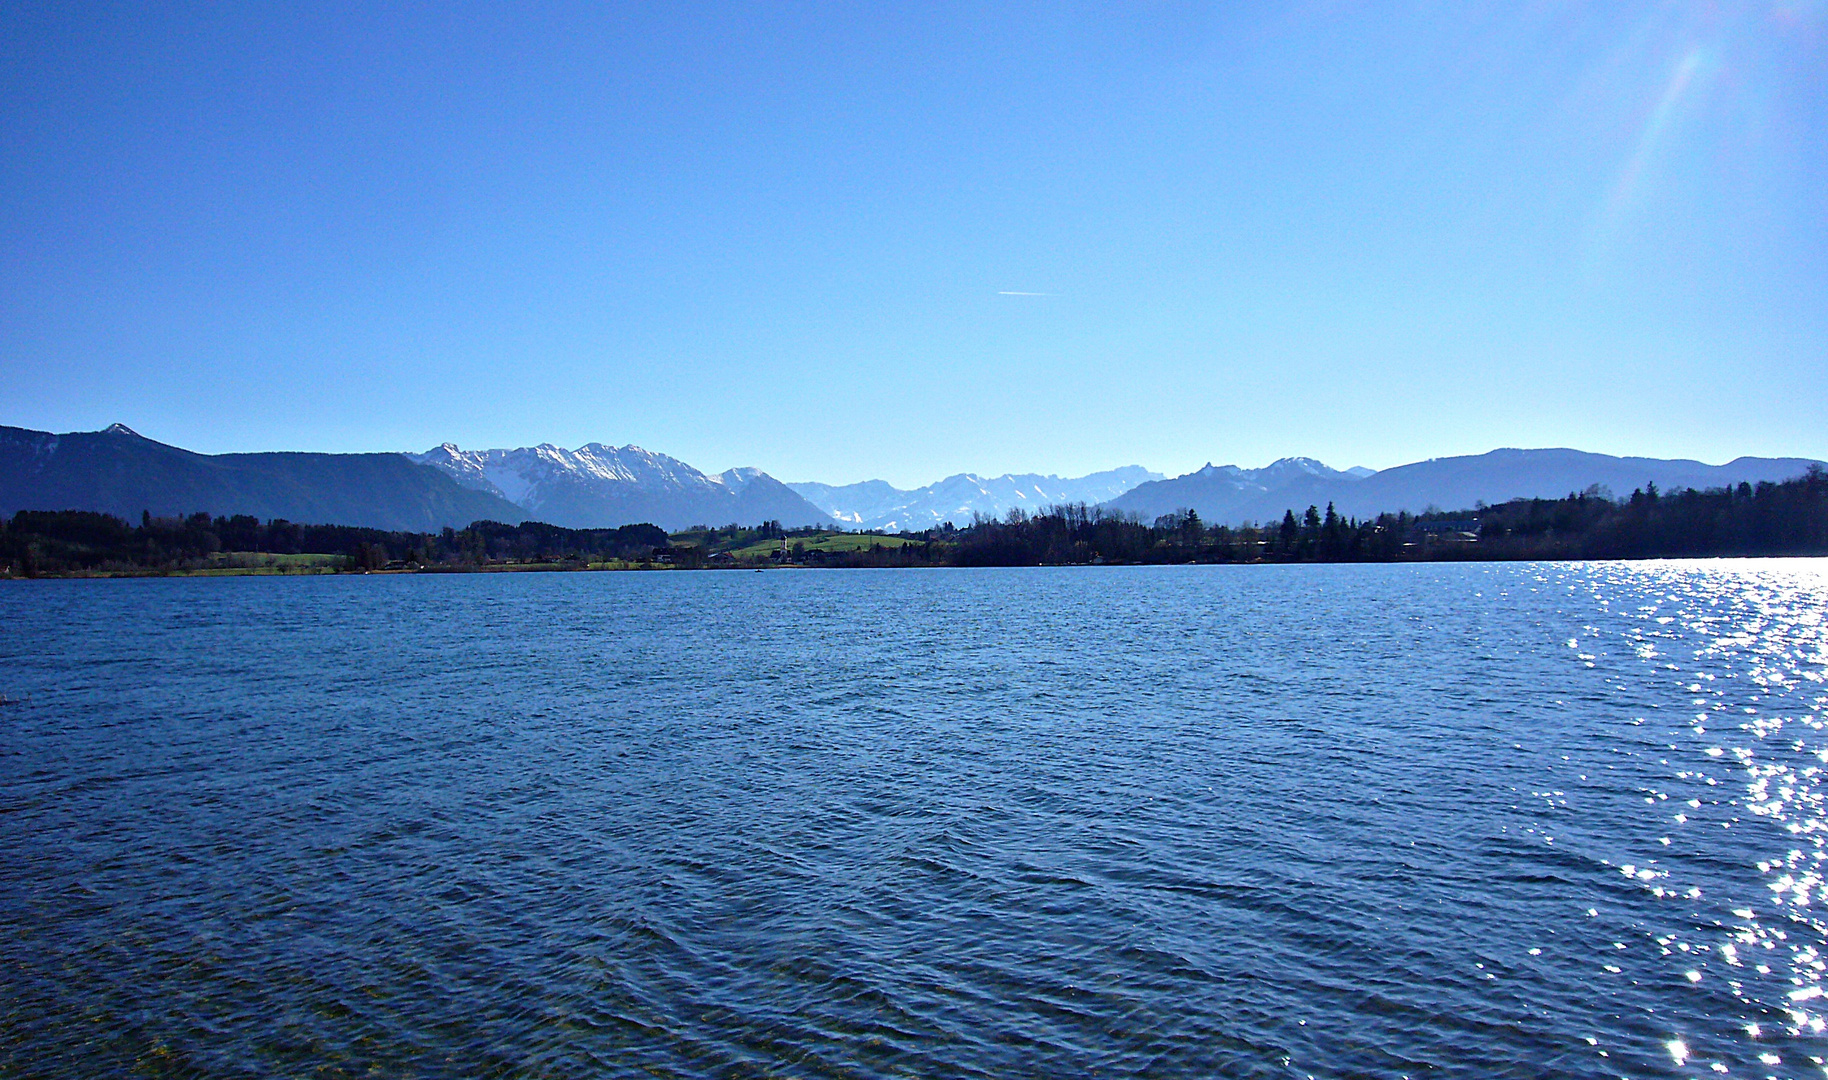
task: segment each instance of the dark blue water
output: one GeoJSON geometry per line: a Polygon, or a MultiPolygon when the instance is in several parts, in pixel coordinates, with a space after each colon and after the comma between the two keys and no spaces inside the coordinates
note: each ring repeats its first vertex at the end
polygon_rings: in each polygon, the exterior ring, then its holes
{"type": "Polygon", "coordinates": [[[0,766],[0,1075],[773,1076],[1823,1076],[1822,918],[1828,569],[1821,561],[1626,564],[497,575],[0,583],[0,766]]]}

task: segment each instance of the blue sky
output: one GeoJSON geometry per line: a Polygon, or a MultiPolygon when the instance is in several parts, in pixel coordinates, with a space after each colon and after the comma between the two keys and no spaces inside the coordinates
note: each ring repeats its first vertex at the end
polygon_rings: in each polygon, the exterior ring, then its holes
{"type": "Polygon", "coordinates": [[[1032,5],[6,5],[0,12],[0,245],[0,423],[63,431],[127,422],[149,436],[199,450],[365,450],[634,442],[712,470],[749,463],[789,480],[926,482],[956,471],[1079,473],[1134,462],[1175,474],[1211,461],[1256,465],[1293,453],[1376,467],[1509,445],[1725,460],[1741,454],[1828,456],[1828,4],[1789,3],[1032,5]]]}

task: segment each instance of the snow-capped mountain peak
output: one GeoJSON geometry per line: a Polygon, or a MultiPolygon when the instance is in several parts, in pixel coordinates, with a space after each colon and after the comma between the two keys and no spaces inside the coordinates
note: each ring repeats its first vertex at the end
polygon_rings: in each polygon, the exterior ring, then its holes
{"type": "Polygon", "coordinates": [[[737,467],[709,477],[714,482],[723,484],[734,492],[740,492],[758,479],[773,479],[756,467],[737,467]]]}

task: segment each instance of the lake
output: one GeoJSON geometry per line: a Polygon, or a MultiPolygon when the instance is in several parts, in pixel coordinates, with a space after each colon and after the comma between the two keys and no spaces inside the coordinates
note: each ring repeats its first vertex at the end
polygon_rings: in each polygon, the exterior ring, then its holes
{"type": "Polygon", "coordinates": [[[971,1077],[1823,1076],[1828,673],[1828,559],[1626,563],[426,575],[0,582],[0,1075],[971,1077]]]}

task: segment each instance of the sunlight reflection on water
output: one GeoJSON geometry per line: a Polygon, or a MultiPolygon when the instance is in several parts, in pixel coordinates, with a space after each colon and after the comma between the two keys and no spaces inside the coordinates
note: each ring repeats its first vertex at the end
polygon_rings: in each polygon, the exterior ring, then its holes
{"type": "MultiPolygon", "coordinates": [[[[1669,743],[1675,786],[1698,793],[1670,805],[1669,791],[1649,791],[1645,803],[1668,806],[1670,833],[1656,841],[1665,848],[1718,850],[1717,840],[1695,842],[1698,831],[1739,829],[1750,817],[1779,827],[1742,833],[1733,848],[1763,876],[1764,895],[1730,908],[1730,918],[1713,934],[1690,941],[1675,933],[1657,936],[1654,944],[1694,983],[1719,978],[1736,998],[1746,998],[1748,975],[1776,976],[1789,986],[1773,1002],[1792,1037],[1820,1036],[1828,1024],[1822,1013],[1824,954],[1828,949],[1828,925],[1820,911],[1824,847],[1823,765],[1828,763],[1828,741],[1822,738],[1824,704],[1828,704],[1828,630],[1824,626],[1828,565],[1821,559],[1593,564],[1579,570],[1594,599],[1624,622],[1585,627],[1594,649],[1612,637],[1638,659],[1677,683],[1695,711],[1686,725],[1689,740],[1669,743]]],[[[1699,900],[1703,889],[1653,867],[1660,860],[1647,856],[1644,869],[1627,862],[1618,868],[1660,900],[1699,900]]],[[[1679,1038],[1669,1044],[1678,1066],[1697,1053],[1679,1038]]],[[[1741,1028],[1754,1041],[1768,1035],[1763,1025],[1749,1020],[1741,1028]]],[[[1781,1056],[1761,1051],[1760,1064],[1779,1064],[1781,1056]]],[[[1821,1053],[1809,1053],[1810,1062],[1823,1065],[1821,1053]]]]}

